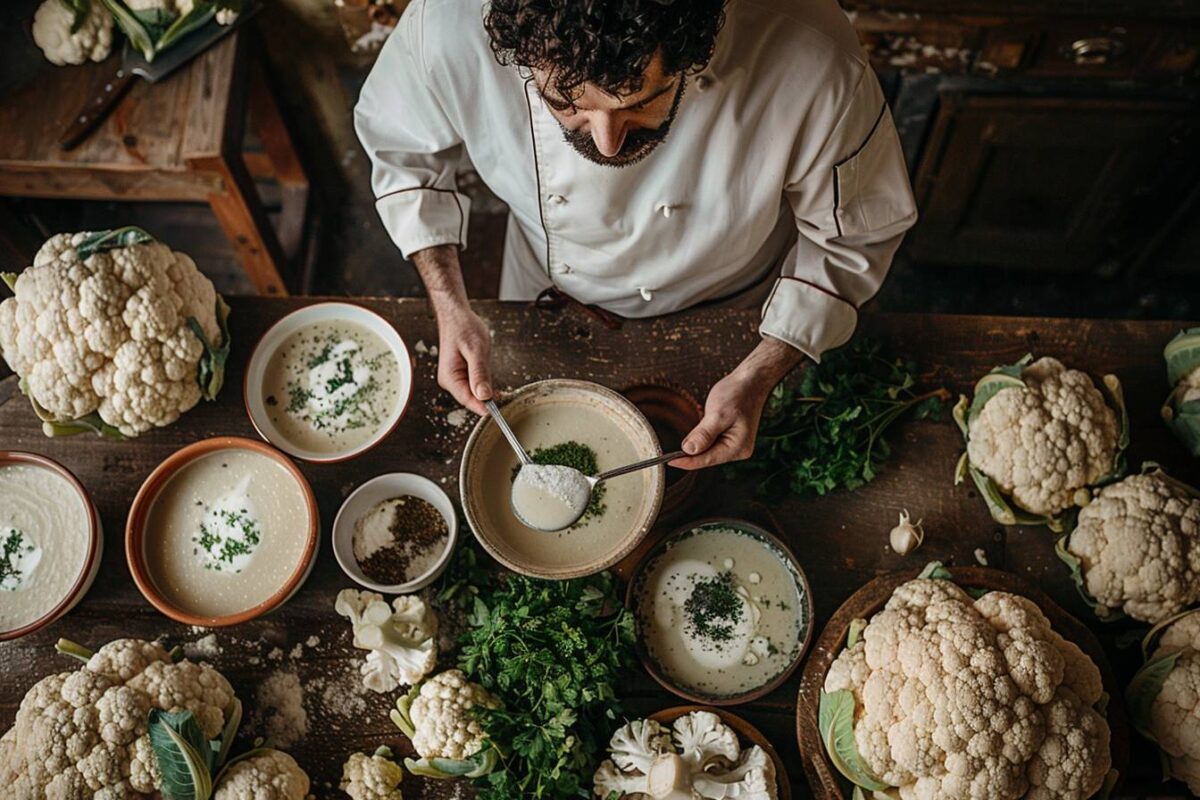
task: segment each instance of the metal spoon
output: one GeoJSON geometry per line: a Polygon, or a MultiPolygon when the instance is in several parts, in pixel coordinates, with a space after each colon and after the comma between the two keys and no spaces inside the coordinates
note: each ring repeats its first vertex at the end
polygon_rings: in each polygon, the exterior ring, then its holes
{"type": "MultiPolygon", "coordinates": [[[[531,528],[547,532],[552,532],[567,529],[576,524],[586,511],[595,489],[598,484],[609,479],[666,463],[685,456],[683,450],[671,452],[645,460],[606,471],[594,476],[588,476],[571,467],[553,465],[564,471],[568,470],[578,476],[577,480],[587,483],[587,499],[581,504],[577,514],[565,525],[549,528],[531,524],[517,509],[516,502],[512,503],[514,513],[522,523],[531,528]]],[[[514,490],[517,485],[514,481],[514,490]]]]}
{"type": "Polygon", "coordinates": [[[487,411],[519,458],[523,466],[534,463],[517,438],[515,434],[501,413],[494,400],[487,400],[484,404],[487,411]]]}

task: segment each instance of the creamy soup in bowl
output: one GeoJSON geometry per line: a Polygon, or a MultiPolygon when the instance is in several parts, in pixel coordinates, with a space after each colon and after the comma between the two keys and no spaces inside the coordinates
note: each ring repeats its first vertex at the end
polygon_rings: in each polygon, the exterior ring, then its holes
{"type": "Polygon", "coordinates": [[[81,599],[94,579],[100,563],[102,536],[98,514],[86,492],[70,472],[52,460],[34,454],[0,451],[0,640],[16,638],[40,629],[64,614],[81,599]]]}
{"type": "Polygon", "coordinates": [[[648,554],[637,567],[628,592],[638,629],[638,645],[649,673],[667,688],[685,698],[717,705],[729,705],[753,699],[781,684],[798,664],[812,635],[812,604],[806,579],[794,557],[776,537],[749,523],[733,520],[711,520],[691,525],[673,534],[648,554]]]}
{"type": "Polygon", "coordinates": [[[406,346],[393,327],[376,313],[349,303],[317,303],[287,315],[269,329],[252,353],[245,377],[245,401],[252,422],[262,437],[292,456],[310,461],[339,461],[365,452],[387,436],[399,421],[406,408],[412,389],[412,365],[406,346]]]}
{"type": "Polygon", "coordinates": [[[131,509],[127,532],[127,556],[139,589],[163,614],[188,624],[214,626],[235,624],[271,611],[297,592],[315,561],[319,528],[318,510],[310,488],[298,469],[283,455],[261,443],[229,436],[200,442],[174,453],[145,482],[131,509]]]}

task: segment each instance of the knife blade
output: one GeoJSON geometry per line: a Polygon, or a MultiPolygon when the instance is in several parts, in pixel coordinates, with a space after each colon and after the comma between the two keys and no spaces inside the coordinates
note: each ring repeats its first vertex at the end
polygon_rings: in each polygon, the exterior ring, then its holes
{"type": "Polygon", "coordinates": [[[244,3],[242,11],[231,24],[222,25],[213,20],[182,38],[172,46],[157,54],[152,62],[148,62],[140,52],[126,41],[119,66],[100,86],[96,93],[72,119],[59,139],[61,150],[71,150],[78,146],[104,121],[137,78],[156,83],[185,65],[243,24],[261,8],[261,2],[244,3]]]}

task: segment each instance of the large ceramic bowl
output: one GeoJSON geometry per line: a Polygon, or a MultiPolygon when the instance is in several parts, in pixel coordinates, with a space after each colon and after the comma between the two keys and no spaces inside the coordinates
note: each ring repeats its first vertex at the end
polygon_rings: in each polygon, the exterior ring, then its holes
{"type": "Polygon", "coordinates": [[[256,345],[247,364],[243,385],[244,401],[248,415],[255,429],[262,438],[289,455],[302,460],[317,463],[337,463],[365,453],[387,438],[403,418],[411,398],[413,386],[413,369],[411,355],[405,342],[392,325],[380,315],[359,305],[340,302],[324,302],[304,307],[286,315],[269,328],[256,345]],[[273,355],[292,334],[305,327],[320,322],[347,322],[360,325],[379,337],[388,347],[396,358],[399,378],[398,401],[394,410],[382,421],[374,435],[358,446],[333,452],[316,451],[291,441],[270,419],[263,390],[267,369],[273,355]]]}
{"type": "Polygon", "coordinates": [[[665,689],[691,702],[715,706],[733,706],[759,699],[781,686],[798,668],[813,640],[814,612],[812,594],[806,575],[792,551],[780,538],[760,527],[746,521],[726,518],[713,518],[687,524],[674,531],[652,547],[635,567],[627,587],[626,606],[633,612],[639,628],[636,648],[645,670],[665,689]],[[646,645],[642,630],[640,601],[647,581],[657,560],[683,539],[710,531],[730,530],[758,541],[772,554],[777,557],[794,582],[801,604],[799,611],[801,624],[800,634],[785,666],[762,684],[734,694],[708,694],[675,680],[653,656],[646,645]]]}
{"type": "Polygon", "coordinates": [[[81,498],[89,518],[89,526],[86,532],[86,552],[81,569],[66,593],[48,612],[32,622],[9,630],[0,630],[0,641],[16,639],[43,629],[70,611],[85,595],[94,581],[100,566],[103,547],[103,534],[99,514],[87,491],[74,475],[59,463],[44,456],[26,452],[0,450],[0,466],[27,466],[49,470],[67,481],[81,498]]]}
{"type": "MultiPolygon", "coordinates": [[[[510,506],[511,477],[519,461],[495,424],[486,416],[478,421],[466,442],[460,469],[460,490],[465,519],[482,546],[507,568],[530,576],[549,579],[565,579],[596,573],[613,565],[636,547],[655,521],[663,498],[665,467],[659,466],[614,479],[608,490],[608,507],[603,517],[562,533],[544,533],[531,530],[517,521],[510,506]],[[616,502],[618,494],[626,499],[616,502]]],[[[574,439],[598,450],[600,471],[623,465],[604,458],[602,447],[618,447],[631,462],[661,455],[660,445],[648,420],[634,405],[618,393],[592,382],[554,379],[528,384],[510,395],[501,410],[528,451],[574,439]],[[579,427],[568,431],[546,423],[552,419],[559,422],[573,415],[580,420],[579,427]],[[617,441],[606,442],[610,433],[617,441]]]]}
{"type": "Polygon", "coordinates": [[[317,503],[307,480],[291,460],[270,446],[254,440],[238,437],[217,437],[194,443],[175,452],[161,463],[148,477],[139,490],[130,509],[126,529],[126,557],[135,582],[144,597],[160,612],[172,619],[185,624],[204,627],[223,627],[239,624],[271,612],[287,602],[300,588],[308,577],[315,563],[319,546],[320,520],[317,503]],[[156,576],[146,554],[147,549],[155,546],[159,534],[147,524],[155,503],[171,478],[198,459],[215,453],[240,450],[249,451],[266,457],[283,467],[303,498],[305,526],[293,534],[303,538],[296,566],[265,600],[238,612],[216,616],[208,616],[196,613],[169,598],[156,581],[156,576]]]}

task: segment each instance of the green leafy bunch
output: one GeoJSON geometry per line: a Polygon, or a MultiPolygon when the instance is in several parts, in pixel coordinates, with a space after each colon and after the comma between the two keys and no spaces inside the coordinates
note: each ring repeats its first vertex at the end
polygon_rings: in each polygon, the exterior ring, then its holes
{"type": "Polygon", "coordinates": [[[874,479],[892,450],[883,436],[889,426],[910,410],[915,418],[936,417],[950,395],[944,388],[916,393],[917,365],[885,353],[880,343],[861,337],[847,346],[825,355],[820,363],[808,366],[795,380],[782,381],[769,396],[759,428],[755,450],[750,459],[727,466],[729,476],[757,476],[759,493],[826,494],[840,488],[855,490],[874,479]]]}
{"type": "Polygon", "coordinates": [[[464,592],[461,582],[455,594],[464,599],[474,595],[466,629],[459,639],[459,665],[470,679],[482,685],[504,703],[501,709],[479,709],[481,724],[501,758],[500,767],[479,781],[481,800],[514,800],[518,798],[569,798],[583,795],[620,708],[616,692],[619,679],[633,662],[634,626],[632,615],[618,603],[613,575],[606,573],[583,578],[553,582],[512,575],[489,580],[464,592]]]}

